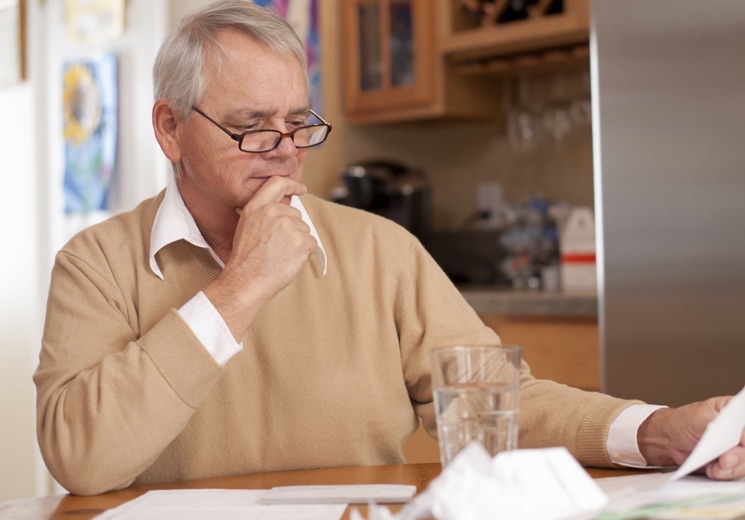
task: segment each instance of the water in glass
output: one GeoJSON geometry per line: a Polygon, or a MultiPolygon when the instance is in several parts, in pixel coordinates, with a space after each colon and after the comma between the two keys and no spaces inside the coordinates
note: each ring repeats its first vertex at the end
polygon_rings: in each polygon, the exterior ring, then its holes
{"type": "Polygon", "coordinates": [[[479,441],[488,452],[493,456],[502,451],[516,449],[518,432],[517,417],[519,388],[513,384],[481,383],[456,384],[435,388],[435,402],[441,460],[443,467],[449,463],[461,449],[473,441],[479,441]]]}

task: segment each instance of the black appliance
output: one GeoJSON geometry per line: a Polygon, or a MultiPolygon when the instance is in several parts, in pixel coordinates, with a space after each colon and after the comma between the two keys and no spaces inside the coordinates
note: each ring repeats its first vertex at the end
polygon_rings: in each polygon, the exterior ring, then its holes
{"type": "Polygon", "coordinates": [[[431,187],[423,171],[410,168],[400,163],[388,161],[367,161],[349,166],[342,173],[343,188],[333,197],[336,202],[371,212],[393,220],[414,234],[421,242],[426,244],[430,235],[431,205],[431,187]]]}

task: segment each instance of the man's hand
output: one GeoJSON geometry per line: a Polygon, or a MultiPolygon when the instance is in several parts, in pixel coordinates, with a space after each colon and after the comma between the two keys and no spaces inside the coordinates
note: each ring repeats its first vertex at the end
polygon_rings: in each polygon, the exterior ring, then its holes
{"type": "Polygon", "coordinates": [[[220,313],[236,339],[240,340],[261,306],[290,283],[317,248],[317,243],[310,233],[308,225],[302,221],[300,212],[289,205],[290,196],[304,194],[307,190],[304,185],[285,177],[272,177],[260,188],[244,208],[236,210],[241,214],[234,236],[231,255],[221,275],[203,291],[220,313]]]}
{"type": "MultiPolygon", "coordinates": [[[[685,461],[703,434],[707,425],[729,401],[732,397],[715,397],[707,400],[686,405],[676,408],[662,408],[656,411],[642,423],[637,434],[638,444],[641,452],[648,464],[657,466],[680,465],[685,461]]],[[[732,480],[745,477],[745,430],[740,439],[740,444],[726,452],[716,460],[708,464],[699,471],[705,471],[709,478],[720,480],[732,480]]]]}

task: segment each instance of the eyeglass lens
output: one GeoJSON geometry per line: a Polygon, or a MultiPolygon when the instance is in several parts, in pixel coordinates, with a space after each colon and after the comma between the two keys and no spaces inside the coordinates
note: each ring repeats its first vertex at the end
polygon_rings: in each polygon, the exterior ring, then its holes
{"type": "MultiPolygon", "coordinates": [[[[240,147],[243,151],[264,151],[272,149],[278,144],[282,134],[275,130],[266,130],[243,135],[241,140],[240,147]]],[[[292,135],[294,143],[297,148],[302,148],[314,146],[321,143],[325,140],[328,130],[326,126],[311,126],[297,129],[292,135]]]]}

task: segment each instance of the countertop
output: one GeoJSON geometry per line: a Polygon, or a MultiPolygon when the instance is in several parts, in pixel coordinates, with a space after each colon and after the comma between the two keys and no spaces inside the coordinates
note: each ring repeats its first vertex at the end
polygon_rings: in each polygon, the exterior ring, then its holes
{"type": "Polygon", "coordinates": [[[460,286],[459,290],[466,300],[478,314],[493,313],[509,315],[552,316],[598,317],[597,296],[595,292],[551,292],[507,289],[484,286],[460,286]]]}

